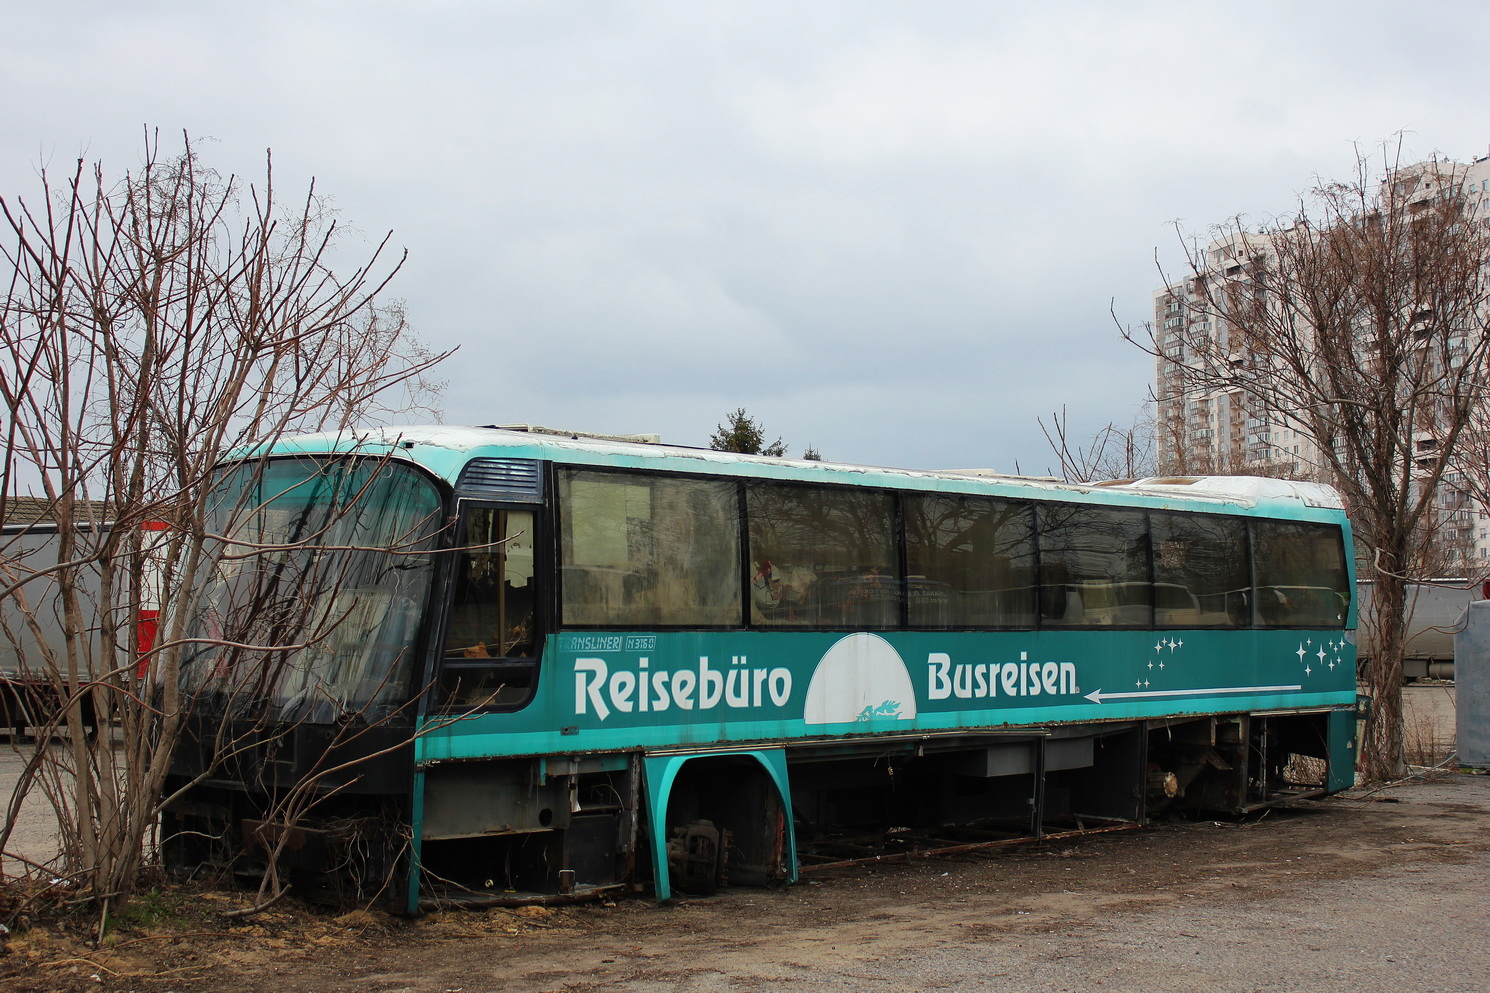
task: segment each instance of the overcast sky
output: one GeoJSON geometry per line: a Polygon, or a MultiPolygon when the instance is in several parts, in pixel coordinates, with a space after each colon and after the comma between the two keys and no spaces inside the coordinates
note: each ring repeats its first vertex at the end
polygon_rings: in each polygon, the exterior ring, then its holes
{"type": "Polygon", "coordinates": [[[371,244],[386,230],[410,256],[393,289],[428,343],[461,349],[445,368],[448,423],[528,422],[594,431],[660,433],[666,441],[701,446],[728,412],[743,405],[796,455],[809,443],[832,461],[1043,472],[1053,461],[1036,422],[1067,405],[1076,435],[1135,418],[1152,382],[1151,360],[1121,339],[1108,308],[1129,325],[1148,320],[1159,261],[1172,269],[1183,262],[1174,222],[1196,235],[1240,212],[1258,221],[1288,210],[1317,177],[1348,177],[1355,153],[1404,131],[1409,154],[1470,160],[1490,152],[1489,4],[1255,3],[741,2],[355,2],[2,2],[0,191],[34,194],[38,168],[67,169],[80,154],[120,174],[139,162],[144,125],[203,138],[209,166],[261,178],[264,150],[273,149],[277,186],[317,185],[371,244]]]}

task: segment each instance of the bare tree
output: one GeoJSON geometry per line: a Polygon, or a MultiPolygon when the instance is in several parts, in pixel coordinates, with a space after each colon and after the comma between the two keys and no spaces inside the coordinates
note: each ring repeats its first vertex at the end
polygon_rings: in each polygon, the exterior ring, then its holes
{"type": "Polygon", "coordinates": [[[1064,405],[1058,413],[1052,413],[1049,426],[1041,418],[1038,423],[1059,463],[1061,478],[1071,482],[1140,478],[1154,475],[1154,422],[1145,412],[1140,414],[1129,428],[1119,428],[1114,421],[1100,429],[1085,443],[1074,443],[1069,435],[1067,409],[1064,405]]]}
{"type": "Polygon", "coordinates": [[[1481,521],[1490,503],[1490,398],[1484,403],[1475,405],[1470,412],[1469,423],[1452,453],[1445,477],[1445,491],[1440,497],[1441,532],[1438,536],[1439,551],[1444,560],[1444,574],[1461,576],[1473,587],[1490,580],[1490,560],[1476,557],[1475,513],[1478,508],[1481,521]]]}
{"type": "Polygon", "coordinates": [[[1436,516],[1434,501],[1448,464],[1475,416],[1484,409],[1490,305],[1484,282],[1490,247],[1455,163],[1435,161],[1404,167],[1398,157],[1384,153],[1381,182],[1370,158],[1360,154],[1352,181],[1322,184],[1300,205],[1297,216],[1248,231],[1238,221],[1221,230],[1209,250],[1189,249],[1184,305],[1197,320],[1124,332],[1131,342],[1178,365],[1188,383],[1204,391],[1240,393],[1258,408],[1312,439],[1323,474],[1345,496],[1367,572],[1377,580],[1372,616],[1378,649],[1366,677],[1372,701],[1359,768],[1371,780],[1396,776],[1403,764],[1401,686],[1406,584],[1421,576],[1436,516]]]}
{"type": "MultiPolygon", "coordinates": [[[[81,161],[62,182],[44,173],[38,200],[0,197],[7,279],[0,305],[0,392],[6,403],[6,458],[0,469],[0,519],[24,496],[39,504],[57,536],[42,558],[10,534],[0,546],[0,600],[8,614],[7,633],[25,680],[45,687],[60,704],[56,719],[42,728],[12,808],[27,788],[41,787],[57,809],[62,851],[51,872],[67,879],[72,892],[106,904],[137,886],[176,743],[194,703],[181,669],[209,641],[261,661],[243,667],[238,685],[270,682],[285,658],[329,637],[356,609],[322,617],[302,594],[299,617],[269,615],[245,602],[231,612],[242,621],[204,634],[199,624],[213,578],[266,549],[245,544],[240,525],[262,510],[253,500],[226,509],[210,483],[222,458],[233,453],[248,467],[265,444],[290,432],[347,429],[436,399],[440,385],[427,377],[440,358],[414,338],[401,305],[378,303],[402,260],[385,261],[387,238],[344,276],[332,271],[341,246],[338,226],[315,193],[283,201],[268,166],[260,186],[221,177],[204,166],[189,139],[178,156],[162,155],[158,138],[148,134],[141,166],[118,181],[81,161]],[[158,632],[141,628],[142,607],[166,605],[158,632]],[[89,710],[103,726],[112,714],[118,725],[91,736],[84,731],[89,710]],[[60,751],[46,745],[61,721],[68,731],[60,751]]],[[[309,579],[320,589],[340,579],[328,571],[309,579]]]]}

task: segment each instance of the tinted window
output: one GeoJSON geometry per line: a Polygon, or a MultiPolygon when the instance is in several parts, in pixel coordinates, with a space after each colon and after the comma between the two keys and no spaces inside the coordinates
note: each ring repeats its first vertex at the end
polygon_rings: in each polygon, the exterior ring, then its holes
{"type": "Polygon", "coordinates": [[[1256,624],[1266,627],[1343,627],[1348,613],[1350,597],[1341,529],[1332,526],[1278,521],[1254,521],[1252,528],[1256,590],[1256,624]]]}
{"type": "Polygon", "coordinates": [[[894,501],[891,494],[845,488],[784,485],[754,482],[747,486],[747,517],[749,521],[751,623],[768,626],[795,625],[868,629],[896,627],[900,622],[900,585],[894,523],[894,501]]]}
{"type": "Polygon", "coordinates": [[[1146,512],[1135,510],[1046,503],[1039,508],[1038,517],[1041,572],[1041,612],[1045,626],[1101,626],[1146,627],[1152,624],[1152,587],[1150,581],[1149,548],[1146,512]]]}
{"type": "Polygon", "coordinates": [[[1162,628],[1244,627],[1250,625],[1251,595],[1246,521],[1238,518],[1196,514],[1154,512],[1150,518],[1154,576],[1155,626],[1162,628]]]}
{"type": "Polygon", "coordinates": [[[1034,627],[1036,608],[1034,516],[1032,506],[989,498],[953,495],[911,495],[904,500],[909,621],[912,627],[959,628],[1034,627]]]}
{"type": "Polygon", "coordinates": [[[444,643],[441,702],[445,710],[521,704],[530,696],[539,641],[536,628],[535,545],[535,515],[530,511],[476,507],[465,510],[452,606],[444,643]]]}

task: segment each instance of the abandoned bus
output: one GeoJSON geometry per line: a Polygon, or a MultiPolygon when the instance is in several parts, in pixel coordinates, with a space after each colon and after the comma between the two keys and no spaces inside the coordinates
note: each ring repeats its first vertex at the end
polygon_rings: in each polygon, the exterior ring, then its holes
{"type": "MultiPolygon", "coordinates": [[[[445,904],[576,898],[647,885],[657,894],[793,880],[809,861],[841,858],[849,839],[918,832],[944,839],[1026,838],[1140,821],[1167,806],[1237,812],[1353,783],[1356,686],[1349,522],[1330,488],[1268,479],[1182,478],[1082,486],[969,473],[896,470],[487,429],[439,427],[304,437],[276,444],[265,459],[222,469],[216,491],[242,546],[284,553],[224,559],[211,583],[223,589],[254,582],[253,616],[274,625],[281,600],[308,604],[319,632],[279,638],[279,663],[246,686],[211,639],[182,669],[196,700],[254,700],[252,708],[199,705],[176,755],[163,836],[169,865],[262,874],[270,855],[309,892],[382,894],[409,911],[445,904]]],[[[200,597],[198,631],[221,623],[210,589],[200,597]]]]}

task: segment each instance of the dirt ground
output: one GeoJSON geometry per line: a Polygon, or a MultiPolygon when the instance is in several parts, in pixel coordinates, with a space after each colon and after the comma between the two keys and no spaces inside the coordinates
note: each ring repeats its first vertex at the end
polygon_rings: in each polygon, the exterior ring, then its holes
{"type": "Polygon", "coordinates": [[[0,990],[276,991],[524,991],[983,990],[1435,991],[1490,990],[1490,776],[1454,775],[1296,805],[1248,822],[1169,823],[1045,846],[843,870],[777,891],[737,890],[662,907],[640,898],[603,906],[448,913],[410,922],[366,910],[334,918],[290,904],[234,926],[219,915],[245,898],[229,892],[147,897],[96,950],[87,947],[82,922],[74,935],[36,930],[10,936],[0,956],[0,990]]]}

